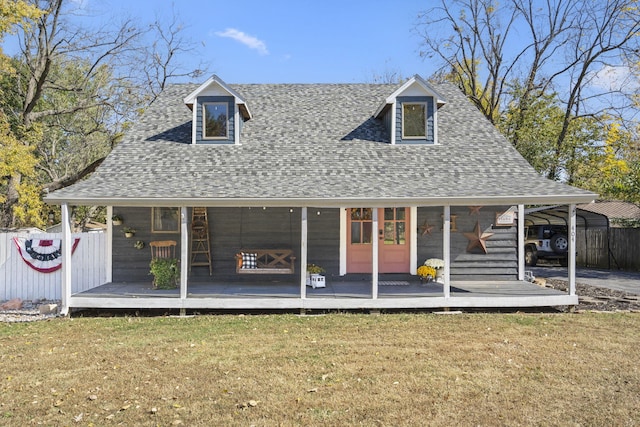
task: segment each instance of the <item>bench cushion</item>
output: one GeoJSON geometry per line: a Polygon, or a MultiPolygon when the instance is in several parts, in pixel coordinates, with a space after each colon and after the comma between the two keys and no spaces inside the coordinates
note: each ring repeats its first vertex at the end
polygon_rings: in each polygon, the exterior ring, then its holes
{"type": "Polygon", "coordinates": [[[255,253],[247,253],[241,252],[242,258],[242,267],[240,268],[247,269],[256,269],[257,267],[257,254],[255,253]]]}

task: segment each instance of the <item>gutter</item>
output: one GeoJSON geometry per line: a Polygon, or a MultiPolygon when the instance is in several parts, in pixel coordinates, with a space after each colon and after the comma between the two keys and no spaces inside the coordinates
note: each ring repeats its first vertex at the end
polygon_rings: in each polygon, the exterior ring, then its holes
{"type": "Polygon", "coordinates": [[[199,207],[288,207],[338,208],[349,206],[363,206],[375,208],[381,207],[440,206],[447,205],[452,206],[534,204],[544,204],[549,205],[591,203],[598,197],[594,192],[581,195],[555,195],[503,196],[427,198],[394,197],[390,198],[243,198],[142,198],[116,197],[93,198],[79,197],[64,197],[58,198],[53,195],[45,196],[44,201],[49,204],[56,205],[66,204],[77,205],[119,206],[142,207],[178,207],[182,206],[199,207]]]}

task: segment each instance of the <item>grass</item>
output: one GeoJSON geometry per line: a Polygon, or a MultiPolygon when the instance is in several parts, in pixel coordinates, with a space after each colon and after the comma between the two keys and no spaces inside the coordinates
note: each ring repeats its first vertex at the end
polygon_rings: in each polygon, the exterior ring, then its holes
{"type": "Polygon", "coordinates": [[[387,314],[379,316],[347,314],[302,317],[293,315],[222,315],[185,318],[159,317],[71,318],[23,324],[0,324],[0,425],[240,425],[336,425],[392,426],[401,425],[640,425],[640,368],[637,360],[640,313],[583,313],[579,314],[471,314],[446,316],[430,314],[387,314]]]}

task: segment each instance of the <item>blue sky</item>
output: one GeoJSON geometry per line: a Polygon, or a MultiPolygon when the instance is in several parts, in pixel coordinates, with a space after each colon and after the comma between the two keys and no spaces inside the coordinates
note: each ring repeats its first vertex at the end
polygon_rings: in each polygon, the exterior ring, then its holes
{"type": "Polygon", "coordinates": [[[170,18],[172,5],[185,27],[185,35],[198,44],[199,55],[194,54],[189,57],[195,67],[201,58],[208,64],[210,74],[215,73],[228,83],[335,83],[373,82],[374,76],[392,72],[405,77],[419,74],[428,77],[436,70],[419,57],[419,39],[414,31],[419,12],[429,8],[429,1],[420,0],[385,1],[379,0],[358,1],[342,0],[297,1],[269,0],[214,1],[208,0],[74,0],[81,8],[99,13],[100,19],[112,19],[115,11],[118,17],[138,17],[144,22],[154,21],[155,16],[170,18]]]}

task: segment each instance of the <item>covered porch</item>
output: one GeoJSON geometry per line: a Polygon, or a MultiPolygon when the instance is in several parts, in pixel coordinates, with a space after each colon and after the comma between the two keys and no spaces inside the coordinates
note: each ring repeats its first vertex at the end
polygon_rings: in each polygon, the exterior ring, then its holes
{"type": "MultiPolygon", "coordinates": [[[[176,289],[164,290],[153,289],[150,275],[147,280],[113,280],[113,226],[109,223],[106,256],[107,279],[105,283],[83,292],[72,293],[69,263],[63,261],[62,305],[65,312],[72,308],[143,308],[198,309],[398,309],[542,307],[573,305],[579,303],[575,290],[574,251],[570,251],[568,276],[569,293],[539,287],[526,281],[523,250],[513,251],[512,277],[508,280],[487,276],[468,277],[451,275],[452,264],[467,256],[452,251],[452,235],[455,230],[455,215],[451,212],[452,206],[443,206],[429,214],[441,217],[440,237],[423,240],[430,256],[441,256],[444,262],[442,283],[421,283],[415,272],[424,257],[418,254],[418,234],[426,222],[418,221],[417,207],[406,208],[410,213],[405,232],[412,243],[409,253],[410,267],[404,275],[380,273],[378,254],[379,241],[376,237],[371,241],[372,271],[366,274],[351,274],[343,270],[345,255],[343,249],[346,236],[340,232],[340,268],[327,275],[326,288],[311,288],[306,283],[306,266],[310,259],[309,223],[320,218],[320,209],[334,209],[333,219],[344,225],[347,210],[340,205],[313,209],[314,215],[308,216],[308,206],[296,209],[299,213],[298,232],[294,233],[297,238],[297,265],[294,274],[276,276],[255,276],[244,278],[227,274],[192,275],[189,268],[181,268],[180,286],[176,289]],[[429,248],[430,242],[436,243],[437,251],[429,248]]],[[[180,206],[179,258],[182,266],[189,266],[189,207],[180,206]]],[[[524,223],[517,220],[517,243],[513,242],[515,248],[522,248],[524,241],[524,223]]],[[[376,206],[372,211],[372,230],[380,229],[376,206]]],[[[575,205],[570,205],[569,227],[575,229],[575,205]]],[[[491,259],[482,257],[485,271],[494,271],[491,259]]],[[[68,205],[62,204],[63,224],[68,224],[68,205]]],[[[517,205],[517,217],[524,218],[524,205],[517,205]]],[[[70,241],[70,231],[67,226],[63,231],[63,241],[70,241]]],[[[63,260],[72,259],[66,252],[68,245],[63,245],[63,260]]],[[[465,217],[468,203],[453,206],[462,209],[465,217]]],[[[223,257],[223,262],[234,263],[231,255],[223,257]]],[[[455,236],[466,245],[466,241],[459,231],[455,236]]],[[[294,210],[286,208],[288,219],[294,215],[294,210]]],[[[111,217],[113,210],[109,206],[107,215],[111,217]]],[[[294,223],[289,220],[287,229],[294,223]]],[[[570,245],[576,245],[573,237],[570,245]]]]}
{"type": "Polygon", "coordinates": [[[139,308],[212,309],[411,309],[536,307],[570,305],[578,304],[578,297],[564,292],[539,286],[526,281],[454,281],[450,284],[449,295],[445,296],[445,285],[437,282],[421,282],[414,276],[381,275],[376,299],[372,297],[372,284],[370,280],[340,278],[328,279],[324,288],[306,287],[305,296],[301,297],[299,285],[291,280],[270,280],[241,283],[229,281],[212,281],[192,282],[189,286],[186,296],[182,297],[179,289],[163,290],[154,289],[150,282],[122,283],[110,283],[70,296],[70,307],[103,308],[107,305],[111,308],[139,308]]]}

